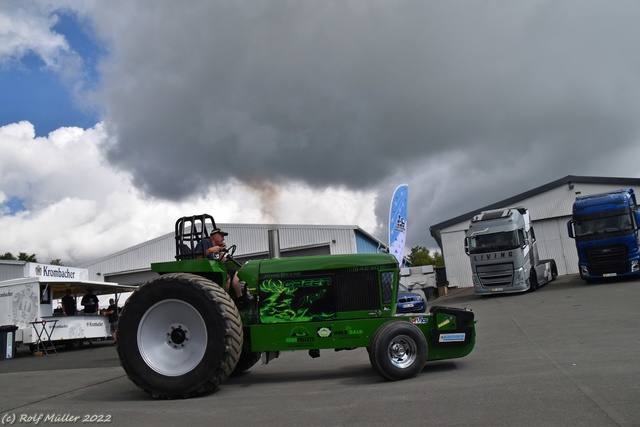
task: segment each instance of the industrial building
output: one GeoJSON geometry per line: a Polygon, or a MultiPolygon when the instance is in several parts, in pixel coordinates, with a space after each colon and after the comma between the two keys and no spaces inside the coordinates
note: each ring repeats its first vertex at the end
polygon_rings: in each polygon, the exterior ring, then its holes
{"type": "Polygon", "coordinates": [[[568,237],[567,224],[571,217],[572,206],[576,196],[600,193],[623,188],[640,188],[640,178],[622,178],[579,176],[570,175],[565,177],[509,198],[458,216],[430,227],[431,234],[438,244],[444,259],[449,286],[473,287],[469,259],[464,250],[465,233],[473,216],[483,211],[518,206],[524,206],[529,210],[536,235],[541,259],[553,258],[556,262],[559,275],[578,274],[578,258],[574,240],[568,237]]]}
{"type": "MultiPolygon", "coordinates": [[[[356,226],[248,224],[217,224],[217,226],[230,234],[225,239],[228,246],[237,245],[237,250],[234,256],[240,263],[252,259],[263,259],[269,257],[269,230],[277,230],[280,253],[281,257],[329,254],[375,253],[388,251],[388,246],[373,236],[356,226]]],[[[175,260],[176,248],[175,233],[172,232],[105,257],[77,266],[88,270],[90,280],[107,281],[127,285],[140,285],[157,274],[150,270],[150,263],[175,260]]]]}
{"type": "MultiPolygon", "coordinates": [[[[559,275],[578,274],[578,261],[574,240],[568,237],[566,225],[570,218],[573,203],[576,196],[604,192],[622,188],[640,188],[640,179],[581,176],[570,175],[506,199],[471,211],[430,227],[431,234],[439,245],[445,264],[445,279],[451,287],[472,287],[469,258],[464,251],[464,236],[472,217],[481,211],[519,206],[523,206],[529,209],[538,241],[538,248],[541,258],[553,258],[556,262],[559,275]]],[[[241,261],[267,258],[269,249],[268,230],[278,230],[281,257],[305,255],[388,252],[388,245],[356,226],[257,224],[237,224],[216,224],[229,233],[226,239],[228,245],[237,245],[236,258],[241,261]]],[[[175,244],[174,233],[172,232],[157,238],[78,266],[89,270],[89,280],[107,281],[128,285],[140,285],[156,274],[150,271],[150,263],[175,260],[175,244]]],[[[411,279],[431,286],[433,272],[429,271],[423,280],[411,279]]],[[[403,269],[403,278],[409,275],[408,269],[403,269]]]]}

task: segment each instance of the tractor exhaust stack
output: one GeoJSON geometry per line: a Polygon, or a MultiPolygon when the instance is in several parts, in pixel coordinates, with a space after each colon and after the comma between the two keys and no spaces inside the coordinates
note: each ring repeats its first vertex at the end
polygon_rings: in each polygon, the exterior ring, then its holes
{"type": "Polygon", "coordinates": [[[269,257],[270,258],[280,258],[280,250],[279,233],[279,229],[268,230],[269,257]]]}

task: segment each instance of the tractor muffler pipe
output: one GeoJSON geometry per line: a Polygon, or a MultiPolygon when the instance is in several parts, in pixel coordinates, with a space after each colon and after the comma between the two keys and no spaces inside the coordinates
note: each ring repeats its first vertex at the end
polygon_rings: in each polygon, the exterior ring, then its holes
{"type": "Polygon", "coordinates": [[[275,229],[271,229],[273,230],[268,230],[269,257],[270,258],[280,258],[280,249],[279,234],[279,230],[275,229]]]}

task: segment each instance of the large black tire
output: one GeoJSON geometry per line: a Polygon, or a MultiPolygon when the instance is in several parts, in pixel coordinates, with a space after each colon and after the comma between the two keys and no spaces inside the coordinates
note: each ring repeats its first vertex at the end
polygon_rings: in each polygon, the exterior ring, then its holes
{"type": "Polygon", "coordinates": [[[243,373],[248,370],[258,362],[261,358],[262,352],[242,352],[238,361],[235,368],[231,374],[231,376],[237,376],[243,373]]]}
{"type": "Polygon", "coordinates": [[[117,348],[121,363],[129,379],[154,398],[187,398],[214,390],[233,372],[242,350],[243,332],[240,316],[232,300],[220,286],[200,276],[182,273],[173,273],[158,276],[141,286],[127,301],[119,319],[117,348]]]}
{"type": "Polygon", "coordinates": [[[404,321],[391,321],[382,325],[373,336],[369,350],[369,358],[374,369],[384,378],[391,380],[401,380],[416,376],[423,368],[426,362],[428,353],[428,347],[426,339],[421,330],[414,324],[404,321]]]}
{"type": "Polygon", "coordinates": [[[554,281],[557,277],[558,275],[558,271],[557,266],[554,260],[551,260],[551,270],[552,276],[550,281],[554,281]]]}

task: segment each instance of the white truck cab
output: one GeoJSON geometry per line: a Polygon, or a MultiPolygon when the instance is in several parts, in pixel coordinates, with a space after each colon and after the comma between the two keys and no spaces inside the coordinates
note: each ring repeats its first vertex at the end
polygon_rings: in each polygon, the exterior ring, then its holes
{"type": "Polygon", "coordinates": [[[531,224],[529,212],[526,208],[520,206],[482,212],[474,216],[471,221],[465,237],[465,252],[470,258],[475,295],[533,291],[557,277],[556,263],[553,259],[540,260],[534,230],[531,224]]]}

